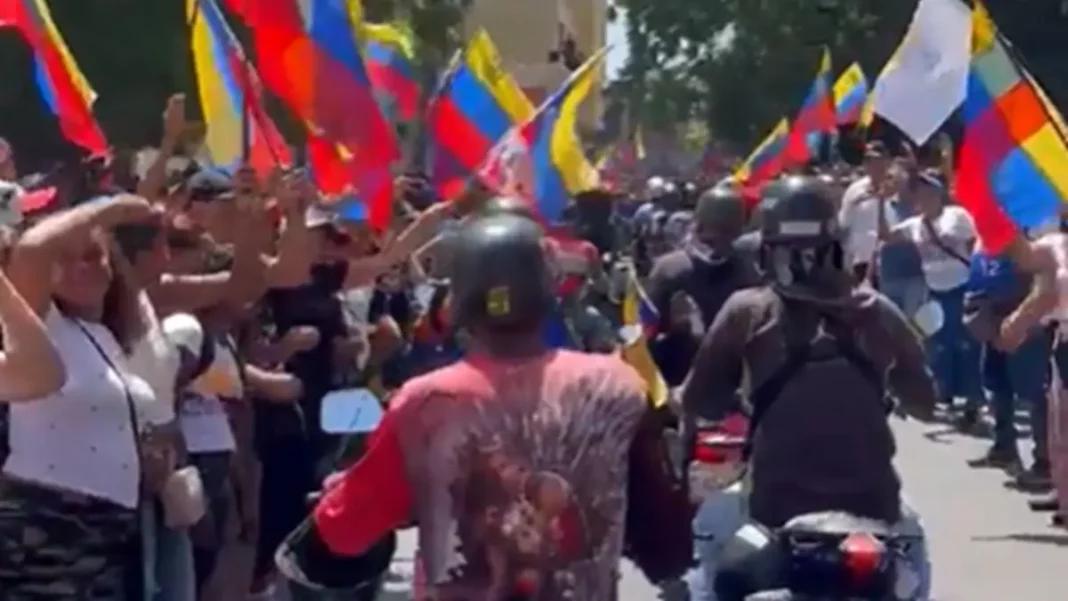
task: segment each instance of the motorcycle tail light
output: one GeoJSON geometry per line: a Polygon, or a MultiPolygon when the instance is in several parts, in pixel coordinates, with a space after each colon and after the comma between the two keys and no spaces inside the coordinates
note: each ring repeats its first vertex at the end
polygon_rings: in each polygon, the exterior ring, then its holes
{"type": "Polygon", "coordinates": [[[842,557],[842,562],[850,578],[856,583],[862,583],[868,580],[880,569],[885,549],[883,544],[872,535],[863,533],[854,533],[845,538],[838,547],[842,557]]]}
{"type": "Polygon", "coordinates": [[[694,457],[699,462],[705,464],[719,464],[727,461],[728,456],[724,449],[719,448],[709,445],[699,443],[696,447],[694,457]]]}

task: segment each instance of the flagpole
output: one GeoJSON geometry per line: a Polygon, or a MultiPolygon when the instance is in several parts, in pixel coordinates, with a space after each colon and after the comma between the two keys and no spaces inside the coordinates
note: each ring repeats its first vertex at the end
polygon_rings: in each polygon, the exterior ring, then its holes
{"type": "MultiPolygon", "coordinates": [[[[243,165],[248,163],[250,156],[250,152],[251,140],[250,142],[251,129],[249,104],[250,100],[250,86],[249,77],[251,66],[251,62],[247,54],[242,47],[242,63],[243,67],[241,77],[241,108],[242,112],[241,117],[241,159],[243,165]]],[[[248,16],[249,0],[243,0],[243,12],[248,16]]]]}

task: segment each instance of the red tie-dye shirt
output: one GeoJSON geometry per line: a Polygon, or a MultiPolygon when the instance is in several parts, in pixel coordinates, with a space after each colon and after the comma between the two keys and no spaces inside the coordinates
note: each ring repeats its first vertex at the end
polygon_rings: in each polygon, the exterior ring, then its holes
{"type": "Polygon", "coordinates": [[[610,601],[615,598],[618,564],[622,552],[628,456],[631,441],[646,407],[644,391],[637,375],[617,357],[557,351],[524,361],[503,362],[475,356],[407,383],[394,400],[366,455],[328,493],[314,514],[319,532],[334,552],[358,554],[386,533],[415,518],[419,525],[419,546],[427,588],[424,598],[436,601],[500,601],[518,593],[532,600],[610,601]]]}

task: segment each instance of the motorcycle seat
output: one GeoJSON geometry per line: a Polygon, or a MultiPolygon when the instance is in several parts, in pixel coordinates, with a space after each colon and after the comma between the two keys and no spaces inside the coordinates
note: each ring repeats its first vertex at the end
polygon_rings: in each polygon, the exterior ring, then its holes
{"type": "Polygon", "coordinates": [[[792,518],[778,531],[787,534],[803,534],[832,535],[867,534],[878,537],[889,537],[892,533],[891,526],[882,521],[856,516],[848,513],[835,511],[829,511],[805,514],[792,518]]]}
{"type": "Polygon", "coordinates": [[[777,589],[773,590],[757,592],[746,596],[744,601],[794,601],[795,597],[793,592],[788,589],[777,589]]]}

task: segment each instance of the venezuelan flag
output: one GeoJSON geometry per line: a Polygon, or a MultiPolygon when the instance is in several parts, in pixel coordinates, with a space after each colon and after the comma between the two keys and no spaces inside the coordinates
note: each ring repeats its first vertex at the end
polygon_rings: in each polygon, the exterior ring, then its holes
{"type": "Polygon", "coordinates": [[[420,89],[414,64],[414,49],[411,34],[402,27],[389,24],[380,24],[364,23],[360,29],[360,40],[363,45],[368,75],[375,91],[383,96],[390,112],[399,120],[410,120],[415,118],[418,111],[420,95],[420,89]]]}
{"type": "Polygon", "coordinates": [[[838,124],[852,124],[860,122],[868,96],[868,86],[866,78],[859,63],[855,62],[841,74],[833,87],[836,116],[838,124]]]}
{"type": "Polygon", "coordinates": [[[447,200],[462,192],[469,177],[476,172],[495,144],[505,136],[515,125],[527,122],[534,115],[534,108],[526,95],[510,74],[503,69],[499,53],[485,30],[477,30],[442,81],[442,84],[431,101],[428,113],[428,126],[431,136],[431,182],[440,197],[447,200]]]}
{"type": "Polygon", "coordinates": [[[597,170],[589,163],[576,132],[578,110],[597,82],[599,68],[608,50],[604,47],[573,73],[569,78],[537,111],[534,117],[516,132],[529,150],[532,187],[531,196],[538,206],[540,217],[550,223],[558,222],[573,195],[598,186],[597,170]]]}
{"type": "Polygon", "coordinates": [[[803,103],[793,122],[787,141],[785,152],[785,160],[791,164],[804,164],[818,155],[820,142],[825,134],[833,134],[836,130],[836,118],[831,78],[832,76],[830,51],[825,47],[817,74],[803,103]]]}
{"type": "Polygon", "coordinates": [[[12,25],[17,28],[34,52],[36,83],[43,99],[58,120],[62,133],[66,139],[94,154],[107,154],[109,146],[92,112],[92,106],[96,98],[95,93],[82,73],[54,23],[45,0],[4,0],[5,12],[0,15],[0,25],[12,25]]]}
{"type": "Polygon", "coordinates": [[[644,290],[632,274],[628,283],[628,290],[622,305],[622,322],[626,325],[640,324],[644,335],[648,338],[655,336],[658,330],[660,321],[660,315],[655,306],[648,297],[644,290]]]}
{"type": "Polygon", "coordinates": [[[391,206],[390,170],[392,163],[400,157],[400,149],[393,130],[378,108],[360,50],[353,35],[355,23],[362,23],[362,7],[358,1],[330,0],[298,0],[271,0],[227,0],[227,4],[248,26],[256,47],[256,56],[266,84],[308,127],[310,132],[337,146],[352,184],[369,203],[368,212],[373,226],[382,227],[388,222],[391,206]]]}
{"type": "Polygon", "coordinates": [[[623,345],[621,352],[623,359],[635,369],[647,385],[649,398],[654,407],[662,407],[668,401],[668,387],[649,350],[645,332],[647,311],[641,305],[648,303],[632,268],[629,272],[627,291],[623,301],[621,334],[623,345]]]}
{"type": "Polygon", "coordinates": [[[338,146],[327,139],[312,126],[308,126],[308,133],[306,143],[306,155],[310,172],[318,190],[327,198],[331,198],[351,192],[353,184],[351,171],[338,146]]]}
{"type": "Polygon", "coordinates": [[[757,185],[774,177],[781,171],[783,166],[782,155],[790,128],[787,118],[782,118],[773,129],[750,154],[739,168],[734,172],[734,178],[739,182],[750,185],[757,185]]]}
{"type": "Polygon", "coordinates": [[[225,0],[227,7],[241,18],[247,24],[254,46],[258,69],[266,87],[283,100],[291,111],[308,123],[315,123],[314,91],[316,70],[309,67],[316,63],[316,49],[304,30],[302,11],[293,0],[225,0]]]}
{"type": "Polygon", "coordinates": [[[1058,215],[1068,194],[1068,150],[1063,133],[1063,122],[1035,81],[1013,61],[990,15],[982,4],[977,3],[973,11],[973,54],[966,97],[961,109],[965,127],[956,176],[956,194],[974,218],[984,248],[993,254],[999,252],[1015,239],[1021,229],[1037,227],[1058,215]]]}
{"type": "Polygon", "coordinates": [[[352,155],[349,161],[357,192],[367,203],[367,215],[371,225],[380,228],[388,225],[392,208],[392,163],[400,158],[400,148],[394,132],[375,101],[371,83],[361,50],[353,33],[363,23],[352,20],[362,12],[353,12],[359,3],[340,0],[311,0],[305,23],[308,35],[320,51],[312,68],[317,70],[315,86],[316,115],[323,118],[312,121],[326,132],[333,132],[332,138],[352,155]]]}
{"type": "Polygon", "coordinates": [[[191,23],[191,41],[197,86],[207,132],[204,142],[213,164],[225,169],[234,169],[242,163],[246,142],[242,138],[245,119],[248,125],[248,162],[263,175],[276,167],[290,165],[292,161],[288,147],[275,125],[263,108],[259,80],[246,59],[239,43],[214,0],[186,0],[187,17],[191,23]]]}

